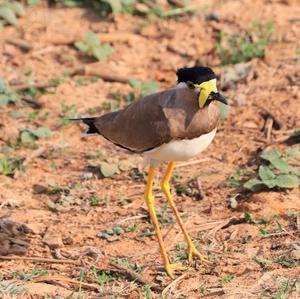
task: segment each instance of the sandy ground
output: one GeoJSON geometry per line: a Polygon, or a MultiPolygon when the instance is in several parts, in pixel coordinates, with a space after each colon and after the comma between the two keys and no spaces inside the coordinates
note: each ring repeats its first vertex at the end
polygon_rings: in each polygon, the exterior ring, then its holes
{"type": "MultiPolygon", "coordinates": [[[[298,1],[195,1],[204,7],[198,12],[174,18],[150,19],[125,14],[101,20],[95,12],[86,9],[48,8],[46,4],[29,7],[25,16],[19,19],[19,27],[5,26],[0,32],[0,76],[14,86],[30,82],[47,82],[51,79],[64,79],[57,87],[48,87],[37,99],[43,108],[33,108],[24,102],[0,108],[0,144],[2,153],[8,150],[8,144],[14,145],[8,156],[25,160],[26,167],[14,177],[0,175],[0,215],[18,223],[26,224],[31,231],[16,241],[23,250],[18,260],[12,247],[7,246],[9,260],[2,260],[0,266],[1,275],[0,290],[9,299],[15,290],[15,298],[248,298],[300,298],[299,242],[300,218],[299,190],[251,193],[232,185],[228,177],[238,169],[253,171],[257,168],[258,153],[265,149],[287,149],[279,142],[300,126],[300,68],[298,51],[300,47],[300,6],[298,1]],[[62,124],[62,116],[103,114],[108,111],[107,106],[125,106],[127,101],[117,99],[134,90],[128,84],[106,81],[93,76],[63,75],[93,61],[80,54],[70,43],[77,40],[90,30],[97,33],[113,47],[114,51],[106,61],[91,65],[95,69],[106,69],[115,74],[144,81],[159,81],[161,91],[175,84],[177,67],[193,66],[196,62],[211,66],[221,79],[223,92],[230,100],[230,113],[222,123],[213,144],[190,164],[184,164],[176,169],[173,183],[179,193],[180,186],[190,186],[181,194],[174,194],[178,207],[195,242],[210,258],[212,266],[205,268],[196,260],[173,281],[164,273],[158,247],[143,199],[146,173],[141,167],[142,158],[128,153],[98,137],[82,138],[83,128],[75,124],[62,124]],[[219,31],[241,32],[247,29],[254,20],[263,24],[273,20],[275,29],[273,41],[267,45],[264,59],[254,58],[241,66],[251,69],[247,77],[227,87],[224,81],[232,66],[221,66],[215,48],[219,31]],[[27,147],[17,142],[21,129],[49,127],[53,135],[36,141],[34,146],[27,147]],[[268,111],[283,124],[279,130],[273,129],[268,140],[264,130],[266,123],[264,115],[268,111]],[[99,166],[103,161],[120,166],[124,170],[106,179],[100,174],[99,166]],[[7,41],[11,37],[20,38],[28,41],[32,49],[25,51],[7,41]],[[113,227],[117,228],[112,236],[102,233],[113,227]],[[237,206],[233,208],[229,204],[231,198],[236,198],[237,206]],[[29,257],[48,258],[32,262],[29,257]],[[205,198],[199,200],[200,192],[205,198]]],[[[163,165],[155,186],[156,200],[166,246],[172,260],[186,263],[185,242],[160,190],[158,182],[164,170],[163,165]]]]}

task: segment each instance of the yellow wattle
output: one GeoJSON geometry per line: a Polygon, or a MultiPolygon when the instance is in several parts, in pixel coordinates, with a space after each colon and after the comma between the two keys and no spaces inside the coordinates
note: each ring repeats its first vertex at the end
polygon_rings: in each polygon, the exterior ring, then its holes
{"type": "Polygon", "coordinates": [[[212,80],[207,81],[200,84],[195,84],[196,89],[197,88],[200,88],[200,92],[198,100],[199,102],[199,107],[202,108],[203,108],[207,100],[210,93],[213,92],[217,92],[216,79],[212,79],[212,80]]]}

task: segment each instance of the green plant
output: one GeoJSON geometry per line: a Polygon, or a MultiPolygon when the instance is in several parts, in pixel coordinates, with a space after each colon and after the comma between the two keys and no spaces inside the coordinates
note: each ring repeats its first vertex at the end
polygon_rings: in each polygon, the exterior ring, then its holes
{"type": "Polygon", "coordinates": [[[264,238],[268,238],[272,236],[271,235],[269,232],[262,228],[259,228],[260,233],[262,234],[264,238]]]}
{"type": "MultiPolygon", "coordinates": [[[[291,298],[294,296],[290,297],[292,290],[295,289],[296,289],[296,293],[298,293],[298,288],[297,283],[299,286],[299,280],[297,279],[292,279],[294,280],[289,280],[281,282],[277,289],[277,292],[274,294],[266,294],[269,298],[274,299],[284,299],[291,298]]],[[[268,293],[267,291],[266,293],[268,293]]]]}
{"type": "Polygon", "coordinates": [[[40,0],[27,0],[27,5],[32,5],[32,6],[40,4],[40,0]]]}
{"type": "Polygon", "coordinates": [[[150,286],[146,285],[145,284],[142,288],[143,293],[144,291],[145,299],[151,299],[151,291],[150,286]]]}
{"type": "Polygon", "coordinates": [[[20,102],[20,99],[18,95],[14,91],[10,90],[10,89],[4,80],[0,78],[0,107],[3,106],[5,106],[9,104],[16,104],[20,102]]]}
{"type": "Polygon", "coordinates": [[[134,224],[129,224],[126,229],[128,231],[133,233],[137,231],[140,227],[140,224],[136,223],[132,223],[134,224]]]}
{"type": "Polygon", "coordinates": [[[198,292],[203,293],[205,292],[206,288],[206,287],[202,285],[203,286],[198,287],[197,290],[198,292]]]}
{"type": "Polygon", "coordinates": [[[232,274],[227,274],[221,278],[221,282],[222,284],[226,284],[230,282],[231,280],[232,282],[233,276],[232,274]]]}
{"type": "Polygon", "coordinates": [[[49,83],[52,85],[57,86],[64,83],[65,82],[65,78],[63,77],[55,77],[51,79],[50,78],[49,83]]]}
{"type": "Polygon", "coordinates": [[[114,257],[113,256],[112,261],[115,263],[120,265],[125,268],[130,269],[137,272],[141,272],[142,270],[140,266],[136,263],[132,263],[126,258],[122,258],[114,257]]]}
{"type": "Polygon", "coordinates": [[[110,281],[115,280],[115,279],[113,275],[110,271],[99,270],[94,267],[92,268],[92,272],[95,278],[95,282],[101,286],[110,281]]]}
{"type": "Polygon", "coordinates": [[[11,274],[14,279],[18,278],[24,281],[30,281],[37,277],[44,276],[48,274],[48,271],[46,270],[41,270],[34,268],[33,268],[30,273],[16,272],[12,272],[11,274]]]}
{"type": "Polygon", "coordinates": [[[7,156],[3,156],[1,157],[0,158],[0,174],[8,176],[12,176],[13,175],[15,170],[17,169],[20,170],[24,170],[22,164],[22,160],[15,158],[8,158],[7,156]]]}
{"type": "Polygon", "coordinates": [[[262,158],[262,162],[267,164],[263,164],[259,166],[258,173],[255,173],[253,178],[249,179],[244,185],[245,188],[254,191],[258,191],[264,188],[272,189],[275,188],[281,188],[288,189],[297,188],[299,185],[299,179],[300,173],[299,169],[292,167],[288,162],[292,159],[298,154],[297,150],[289,149],[283,152],[276,150],[271,150],[262,152],[260,156],[262,158]]]}
{"type": "Polygon", "coordinates": [[[300,266],[300,262],[299,259],[295,259],[291,254],[291,252],[287,252],[285,253],[284,253],[275,259],[274,262],[275,262],[287,268],[298,268],[300,266]]]}
{"type": "Polygon", "coordinates": [[[0,281],[0,292],[4,299],[5,298],[19,298],[15,296],[18,294],[24,293],[27,289],[24,285],[23,287],[23,282],[14,280],[2,280],[4,281],[0,281]]]}
{"type": "Polygon", "coordinates": [[[30,120],[35,120],[39,118],[39,111],[34,111],[29,113],[28,112],[27,119],[30,120]]]}
{"type": "Polygon", "coordinates": [[[2,19],[6,22],[11,25],[16,25],[18,22],[17,17],[20,17],[25,15],[25,11],[23,6],[22,4],[17,2],[18,1],[5,1],[7,2],[0,3],[0,19],[2,19]]]}
{"type": "Polygon", "coordinates": [[[84,279],[85,273],[83,269],[80,270],[79,279],[79,290],[78,288],[79,296],[77,296],[81,299],[81,298],[83,299],[81,295],[82,289],[82,283],[84,279]]]}
{"type": "Polygon", "coordinates": [[[97,35],[93,32],[88,31],[90,32],[86,32],[84,40],[75,42],[74,45],[79,51],[85,55],[87,55],[95,58],[100,61],[106,60],[111,53],[113,52],[113,48],[108,44],[102,44],[99,39],[97,35]]]}
{"type": "Polygon", "coordinates": [[[77,110],[78,110],[77,106],[74,104],[69,105],[62,103],[61,106],[62,113],[61,111],[60,116],[61,117],[60,121],[62,125],[68,125],[70,122],[69,118],[79,118],[80,116],[80,115],[77,110]]]}
{"type": "Polygon", "coordinates": [[[111,163],[105,162],[101,162],[100,165],[100,169],[101,173],[105,178],[110,177],[111,177],[120,171],[119,170],[118,164],[111,163]]]}
{"type": "Polygon", "coordinates": [[[52,131],[48,128],[44,127],[40,127],[36,129],[34,129],[26,128],[21,130],[20,135],[20,141],[24,144],[31,144],[35,142],[37,140],[41,138],[48,137],[52,135],[52,131]]]}
{"type": "Polygon", "coordinates": [[[267,260],[260,259],[259,257],[255,256],[254,255],[253,259],[257,264],[265,270],[267,270],[271,263],[271,261],[267,260]]]}
{"type": "Polygon", "coordinates": [[[271,41],[271,38],[274,31],[274,27],[272,22],[269,22],[264,26],[255,22],[254,22],[251,27],[242,34],[235,34],[231,35],[226,33],[222,31],[220,34],[220,40],[218,44],[217,42],[216,49],[217,53],[223,65],[227,64],[243,62],[247,61],[255,57],[262,58],[264,57],[266,45],[271,41]]]}
{"type": "Polygon", "coordinates": [[[114,226],[112,227],[107,229],[106,232],[110,235],[120,235],[124,233],[124,231],[122,227],[118,226],[114,226]]]}
{"type": "Polygon", "coordinates": [[[30,281],[33,280],[33,279],[38,277],[47,275],[49,271],[45,270],[34,269],[36,268],[32,269],[31,273],[27,274],[25,273],[21,274],[20,278],[26,281],[30,281]]]}
{"type": "Polygon", "coordinates": [[[170,215],[170,208],[166,205],[161,206],[163,207],[158,208],[156,212],[157,214],[157,216],[161,224],[164,225],[174,224],[175,222],[175,217],[172,215],[170,215]]]}
{"type": "Polygon", "coordinates": [[[127,102],[130,103],[139,98],[142,97],[146,96],[153,93],[157,92],[159,88],[159,83],[154,81],[146,82],[142,82],[138,80],[132,80],[131,79],[130,84],[135,90],[135,92],[130,92],[126,97],[127,102]]]}
{"type": "Polygon", "coordinates": [[[99,203],[99,200],[96,196],[92,196],[90,199],[90,204],[93,206],[97,206],[101,203],[99,203]]]}
{"type": "Polygon", "coordinates": [[[0,158],[0,173],[3,175],[9,175],[13,174],[13,167],[6,156],[4,156],[0,158]]]}
{"type": "Polygon", "coordinates": [[[129,0],[96,0],[92,1],[74,0],[64,0],[63,3],[66,7],[90,6],[100,13],[100,15],[104,17],[110,14],[111,13],[115,14],[120,13],[135,14],[133,13],[143,12],[145,13],[151,10],[149,8],[147,5],[147,1],[129,0]],[[142,9],[138,9],[140,7],[135,4],[142,3],[145,2],[142,9]]]}
{"type": "Polygon", "coordinates": [[[73,8],[74,7],[90,7],[98,12],[100,16],[105,17],[112,13],[113,14],[131,14],[143,16],[151,17],[155,16],[160,18],[175,17],[183,14],[195,12],[199,8],[197,5],[189,4],[192,2],[189,0],[184,0],[180,7],[174,6],[172,2],[168,0],[168,7],[165,11],[156,1],[142,0],[85,0],[63,0],[62,3],[67,7],[73,8]]]}

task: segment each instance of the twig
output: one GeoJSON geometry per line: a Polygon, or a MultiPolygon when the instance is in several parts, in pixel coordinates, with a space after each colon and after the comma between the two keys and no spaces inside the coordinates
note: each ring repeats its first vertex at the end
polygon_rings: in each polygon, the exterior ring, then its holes
{"type": "Polygon", "coordinates": [[[88,289],[97,290],[97,292],[100,288],[100,286],[96,284],[92,284],[83,282],[68,278],[59,276],[60,275],[56,275],[50,276],[50,275],[48,276],[43,276],[35,278],[33,281],[38,282],[64,282],[73,284],[77,285],[81,285],[81,287],[88,289]]]}
{"type": "Polygon", "coordinates": [[[170,283],[162,292],[163,297],[165,294],[166,296],[166,293],[170,290],[172,290],[177,283],[184,278],[190,273],[187,272],[183,274],[170,283]]]}
{"type": "Polygon", "coordinates": [[[202,183],[200,177],[198,177],[197,180],[197,187],[199,194],[199,199],[201,200],[205,198],[205,194],[203,189],[202,187],[202,183]]]}
{"type": "Polygon", "coordinates": [[[140,276],[139,274],[132,270],[122,266],[119,264],[112,262],[110,262],[110,265],[117,269],[117,271],[128,277],[131,280],[137,281],[142,284],[145,285],[149,285],[149,286],[153,291],[157,291],[160,292],[161,290],[161,289],[158,285],[154,284],[151,283],[140,276]]]}
{"type": "Polygon", "coordinates": [[[300,57],[298,56],[296,56],[294,57],[280,58],[279,61],[296,61],[300,59],[300,57]]]}
{"type": "MultiPolygon", "coordinates": [[[[43,147],[39,148],[31,153],[30,155],[26,157],[22,164],[23,167],[24,165],[24,167],[28,165],[33,159],[38,157],[47,150],[47,147],[43,147]]],[[[18,178],[20,176],[21,172],[20,170],[16,170],[14,173],[14,178],[18,178]]]]}
{"type": "Polygon", "coordinates": [[[29,257],[11,256],[0,256],[0,260],[14,260],[29,261],[47,263],[57,263],[66,264],[81,265],[81,263],[77,261],[64,259],[57,259],[38,257],[29,257]]]}
{"type": "Polygon", "coordinates": [[[195,11],[201,7],[194,5],[189,5],[191,6],[186,6],[182,8],[178,8],[172,9],[162,13],[162,17],[171,17],[176,16],[187,13],[193,11],[195,11]]]}
{"type": "Polygon", "coordinates": [[[105,68],[104,70],[103,65],[102,65],[98,63],[92,63],[80,67],[75,69],[71,72],[71,75],[81,75],[96,76],[101,78],[105,81],[112,82],[129,83],[132,79],[127,76],[123,76],[119,74],[117,74],[112,70],[105,68]]]}
{"type": "Polygon", "coordinates": [[[52,52],[56,49],[55,48],[54,46],[48,46],[50,47],[43,48],[35,51],[31,53],[32,58],[33,57],[37,57],[37,58],[41,55],[47,54],[52,52]]]}
{"type": "Polygon", "coordinates": [[[16,38],[11,37],[6,39],[7,42],[20,48],[25,51],[29,51],[33,48],[32,44],[25,40],[17,38],[16,38]]]}
{"type": "Polygon", "coordinates": [[[201,159],[193,161],[183,163],[179,163],[176,167],[183,167],[193,165],[198,164],[209,161],[210,160],[212,159],[210,158],[203,158],[205,159],[201,159]]]}
{"type": "Polygon", "coordinates": [[[27,83],[15,85],[11,85],[10,88],[17,92],[20,91],[22,91],[31,88],[36,88],[41,89],[46,88],[53,87],[57,86],[57,84],[53,82],[40,82],[36,83],[31,83],[33,84],[27,83]]]}
{"type": "Polygon", "coordinates": [[[30,106],[35,109],[41,109],[43,106],[44,105],[36,100],[30,98],[24,97],[22,97],[21,100],[26,103],[30,105],[28,106],[30,106]]]}
{"type": "Polygon", "coordinates": [[[123,219],[116,223],[119,225],[124,223],[128,221],[140,219],[145,218],[149,217],[148,216],[144,214],[145,215],[138,215],[130,217],[123,219]]]}
{"type": "Polygon", "coordinates": [[[271,140],[271,135],[274,122],[273,118],[269,117],[268,117],[265,124],[265,131],[264,129],[265,133],[267,142],[270,142],[271,140]]]}
{"type": "MultiPolygon", "coordinates": [[[[107,43],[114,42],[121,42],[136,41],[142,39],[143,37],[139,35],[126,32],[118,32],[114,33],[107,33],[97,34],[97,35],[101,42],[109,42],[107,43]]],[[[83,33],[69,37],[63,36],[54,36],[52,35],[47,38],[47,42],[48,42],[55,45],[71,45],[76,41],[84,39],[83,33]]]]}

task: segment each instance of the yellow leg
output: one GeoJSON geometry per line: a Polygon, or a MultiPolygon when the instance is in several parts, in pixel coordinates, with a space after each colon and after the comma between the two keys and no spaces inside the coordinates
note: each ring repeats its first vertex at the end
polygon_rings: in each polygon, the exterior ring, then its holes
{"type": "Polygon", "coordinates": [[[188,259],[190,263],[192,260],[193,255],[198,256],[202,262],[207,264],[209,262],[208,258],[197,250],[190,237],[180,216],[170,192],[170,181],[174,167],[175,167],[175,162],[171,162],[168,166],[167,171],[162,181],[161,187],[176,217],[178,223],[184,235],[186,241],[188,245],[188,259]]]}
{"type": "Polygon", "coordinates": [[[147,204],[149,211],[150,216],[153,223],[154,227],[157,237],[164,264],[166,271],[171,278],[174,278],[174,272],[177,270],[184,270],[185,268],[180,264],[171,264],[168,257],[165,247],[164,247],[162,235],[160,230],[159,225],[154,206],[154,198],[152,190],[155,173],[155,169],[151,167],[149,168],[147,185],[145,195],[145,200],[147,204]]]}

